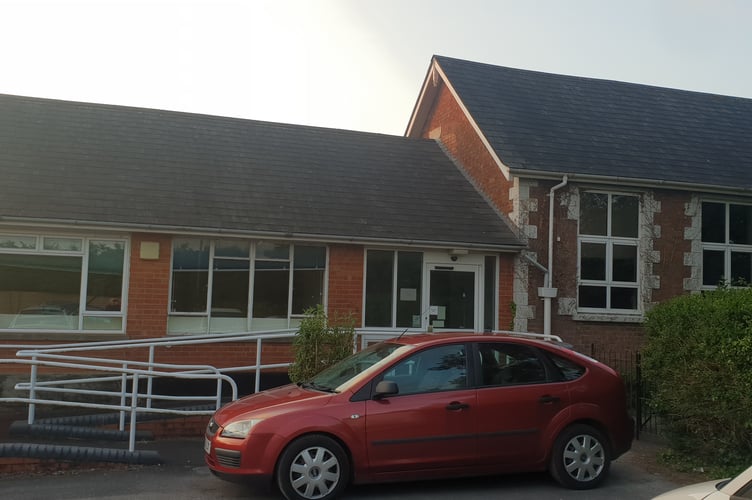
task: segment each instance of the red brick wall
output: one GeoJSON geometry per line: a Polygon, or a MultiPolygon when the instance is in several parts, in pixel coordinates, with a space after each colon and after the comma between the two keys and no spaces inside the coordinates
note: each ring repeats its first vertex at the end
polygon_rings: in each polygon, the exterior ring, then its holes
{"type": "Polygon", "coordinates": [[[660,262],[654,264],[654,274],[661,276],[661,288],[653,291],[652,301],[657,302],[662,302],[672,297],[688,293],[684,289],[684,279],[691,277],[691,269],[684,264],[684,256],[691,251],[691,242],[685,239],[684,230],[692,225],[689,217],[685,215],[685,206],[690,200],[687,194],[668,191],[656,191],[656,197],[661,203],[661,211],[655,214],[655,224],[661,226],[661,237],[654,242],[654,249],[660,252],[660,262]]]}
{"type": "Polygon", "coordinates": [[[127,335],[130,339],[160,337],[164,336],[167,330],[167,319],[169,295],[171,251],[172,240],[170,236],[138,233],[133,233],[131,240],[130,277],[128,292],[127,335]],[[141,242],[159,242],[159,260],[143,260],[140,256],[141,242]]]}
{"type": "Polygon", "coordinates": [[[513,329],[513,294],[514,266],[515,254],[501,254],[499,260],[499,272],[498,323],[499,330],[508,330],[513,329]]]}
{"type": "Polygon", "coordinates": [[[328,311],[329,315],[343,315],[352,314],[356,321],[356,327],[362,326],[363,283],[364,271],[364,250],[362,246],[338,245],[329,245],[328,311]]]}
{"type": "Polygon", "coordinates": [[[441,84],[433,112],[429,118],[422,133],[423,137],[428,137],[432,130],[440,127],[441,131],[439,139],[453,156],[471,176],[479,187],[503,213],[509,213],[513,210],[508,195],[511,184],[505,178],[476,132],[449,90],[441,84]]]}

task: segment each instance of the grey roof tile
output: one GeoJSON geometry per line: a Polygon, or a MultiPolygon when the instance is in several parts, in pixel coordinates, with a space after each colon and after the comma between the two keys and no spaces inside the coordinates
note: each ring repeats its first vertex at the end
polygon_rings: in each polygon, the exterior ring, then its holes
{"type": "Polygon", "coordinates": [[[522,246],[506,222],[469,183],[434,141],[376,134],[145,109],[0,95],[0,221],[21,218],[57,220],[64,224],[74,221],[129,226],[268,234],[277,236],[304,235],[326,239],[382,240],[400,243],[443,242],[491,247],[522,246]]]}
{"type": "Polygon", "coordinates": [[[747,99],[613,81],[553,74],[496,66],[435,55],[436,61],[503,163],[522,172],[584,174],[716,186],[720,188],[752,189],[752,99],[747,99]]]}

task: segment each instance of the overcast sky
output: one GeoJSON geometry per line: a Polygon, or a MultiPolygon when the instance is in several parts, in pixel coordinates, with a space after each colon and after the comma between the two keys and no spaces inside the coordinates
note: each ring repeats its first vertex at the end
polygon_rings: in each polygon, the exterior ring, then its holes
{"type": "Polygon", "coordinates": [[[433,54],[519,68],[656,85],[752,98],[752,0],[351,0],[0,0],[0,93],[165,109],[403,135],[433,54]]]}

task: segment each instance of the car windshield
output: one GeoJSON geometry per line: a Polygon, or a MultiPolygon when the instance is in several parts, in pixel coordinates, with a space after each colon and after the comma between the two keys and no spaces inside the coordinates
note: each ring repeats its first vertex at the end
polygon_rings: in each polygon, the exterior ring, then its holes
{"type": "Polygon", "coordinates": [[[341,391],[341,386],[367,370],[383,364],[396,353],[409,347],[391,342],[384,342],[369,347],[324,370],[302,385],[308,387],[319,390],[337,392],[341,391]]]}

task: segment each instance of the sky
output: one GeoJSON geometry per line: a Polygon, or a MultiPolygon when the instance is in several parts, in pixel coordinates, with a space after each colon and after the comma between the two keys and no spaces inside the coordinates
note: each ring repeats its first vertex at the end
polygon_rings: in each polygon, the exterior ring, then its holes
{"type": "Polygon", "coordinates": [[[404,134],[433,54],[517,68],[639,83],[752,98],[752,0],[743,0],[250,0],[0,0],[0,93],[171,110],[400,135],[404,134]]]}

